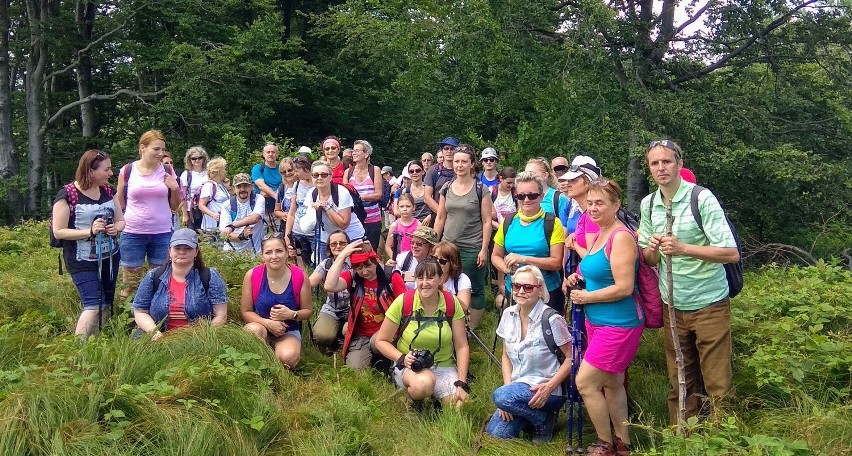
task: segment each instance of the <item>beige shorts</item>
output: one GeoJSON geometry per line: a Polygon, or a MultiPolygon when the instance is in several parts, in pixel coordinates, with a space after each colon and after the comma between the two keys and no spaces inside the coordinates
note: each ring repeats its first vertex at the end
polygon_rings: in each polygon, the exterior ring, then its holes
{"type": "MultiPolygon", "coordinates": [[[[455,393],[456,388],[454,383],[459,380],[457,367],[453,366],[447,367],[432,367],[431,369],[436,379],[436,381],[432,396],[434,398],[440,400],[455,393]]],[[[403,381],[403,375],[410,368],[398,369],[394,368],[394,381],[397,386],[401,388],[405,388],[403,381]]]]}

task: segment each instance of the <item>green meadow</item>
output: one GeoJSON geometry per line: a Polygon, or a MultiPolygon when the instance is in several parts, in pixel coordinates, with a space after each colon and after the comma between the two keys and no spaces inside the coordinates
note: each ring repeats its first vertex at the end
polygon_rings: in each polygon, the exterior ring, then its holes
{"type": "MultiPolygon", "coordinates": [[[[499,441],[483,435],[484,424],[492,412],[491,393],[500,382],[500,373],[477,344],[472,344],[473,397],[463,408],[407,412],[403,398],[381,373],[343,368],[339,354],[324,357],[305,337],[302,360],[292,373],[279,364],[268,347],[241,329],[238,307],[241,277],[254,262],[204,249],[206,264],[219,268],[229,285],[231,323],[215,330],[202,325],[175,332],[158,341],[129,339],[132,321],[128,303],[116,303],[116,313],[100,336],[82,342],[72,334],[80,305],[69,275],[57,275],[57,250],[49,248],[46,223],[30,223],[0,230],[0,455],[392,455],[548,455],[565,453],[567,423],[563,412],[552,444],[535,446],[525,440],[499,441]]],[[[682,436],[667,427],[665,400],[668,388],[660,330],[647,331],[639,353],[629,371],[629,396],[636,454],[670,455],[852,455],[852,323],[852,273],[840,266],[823,262],[816,266],[782,268],[769,265],[747,273],[745,291],[733,301],[735,398],[704,423],[690,422],[682,436]]],[[[497,315],[491,312],[478,332],[490,347],[497,315]]],[[[594,442],[594,430],[587,419],[584,428],[585,445],[594,442]]]]}

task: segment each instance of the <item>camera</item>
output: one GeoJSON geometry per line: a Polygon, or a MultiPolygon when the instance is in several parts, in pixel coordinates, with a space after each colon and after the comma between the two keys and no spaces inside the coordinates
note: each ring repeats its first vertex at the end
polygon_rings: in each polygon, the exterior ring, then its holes
{"type": "Polygon", "coordinates": [[[434,364],[434,355],[431,351],[427,349],[421,350],[412,350],[411,355],[415,358],[412,362],[410,367],[413,372],[420,372],[421,370],[431,368],[434,364]]]}

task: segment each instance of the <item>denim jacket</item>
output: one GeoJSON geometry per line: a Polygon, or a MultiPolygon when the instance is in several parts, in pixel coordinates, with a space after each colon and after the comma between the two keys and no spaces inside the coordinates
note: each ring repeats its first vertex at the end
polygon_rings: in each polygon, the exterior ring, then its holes
{"type": "MultiPolygon", "coordinates": [[[[215,268],[210,268],[210,279],[208,292],[205,293],[198,270],[193,268],[186,277],[186,288],[185,311],[190,322],[198,318],[210,319],[213,315],[213,304],[228,303],[225,281],[215,268]]],[[[169,283],[171,276],[171,266],[169,264],[156,285],[154,277],[156,269],[149,270],[141,282],[132,303],[132,308],[147,311],[156,323],[162,324],[161,332],[165,330],[166,326],[165,322],[169,311],[169,283]]]]}

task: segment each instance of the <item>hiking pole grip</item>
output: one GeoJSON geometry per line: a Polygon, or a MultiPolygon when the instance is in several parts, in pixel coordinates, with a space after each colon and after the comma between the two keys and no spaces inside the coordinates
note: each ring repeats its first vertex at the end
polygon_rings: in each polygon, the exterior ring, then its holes
{"type": "MultiPolygon", "coordinates": [[[[668,295],[668,303],[669,327],[671,334],[677,369],[678,381],[678,409],[677,432],[680,436],[683,433],[685,421],[686,403],[686,387],[684,361],[679,339],[674,302],[673,277],[672,255],[670,254],[665,255],[666,271],[666,280],[668,295]]],[[[673,236],[673,229],[674,217],[672,213],[671,201],[666,206],[666,236],[670,237],[673,236]]]]}

